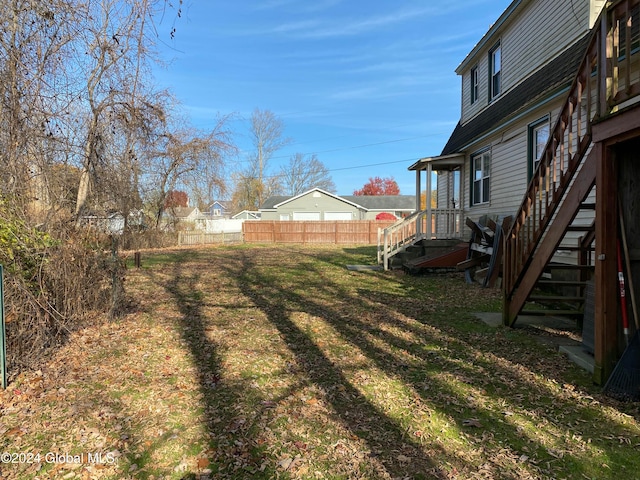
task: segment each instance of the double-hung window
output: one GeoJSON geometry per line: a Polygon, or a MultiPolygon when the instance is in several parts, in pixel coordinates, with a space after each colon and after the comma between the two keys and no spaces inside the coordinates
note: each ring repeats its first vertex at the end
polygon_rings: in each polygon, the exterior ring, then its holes
{"type": "Polygon", "coordinates": [[[471,197],[472,205],[487,203],[489,202],[490,184],[491,150],[486,150],[471,156],[472,183],[472,188],[471,197]]]}
{"type": "Polygon", "coordinates": [[[502,62],[501,57],[501,46],[499,42],[489,53],[489,101],[495,99],[501,92],[502,87],[501,82],[501,66],[502,62]]]}
{"type": "Polygon", "coordinates": [[[529,159],[530,159],[528,168],[529,172],[529,179],[531,177],[537,168],[540,161],[549,138],[550,132],[549,117],[545,117],[535,122],[529,126],[529,159]]]}
{"type": "Polygon", "coordinates": [[[478,100],[478,91],[479,87],[478,74],[478,66],[472,68],[470,74],[470,103],[473,104],[478,100]]]}

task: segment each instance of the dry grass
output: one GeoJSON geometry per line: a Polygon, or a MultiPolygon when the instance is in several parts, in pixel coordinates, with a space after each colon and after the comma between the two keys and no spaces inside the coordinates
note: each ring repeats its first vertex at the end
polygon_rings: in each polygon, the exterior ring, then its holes
{"type": "Polygon", "coordinates": [[[77,332],[41,370],[21,375],[0,398],[0,450],[40,458],[40,463],[1,464],[2,478],[238,478],[308,478],[381,479],[400,478],[485,479],[640,478],[638,408],[604,398],[583,373],[546,345],[534,341],[530,332],[488,328],[470,316],[471,311],[498,309],[498,293],[466,285],[460,274],[412,278],[399,273],[349,272],[345,264],[371,263],[374,252],[369,248],[244,246],[143,254],[143,270],[129,270],[126,284],[133,301],[130,312],[121,320],[77,332]],[[47,451],[70,456],[54,457],[44,458],[47,451]]]}

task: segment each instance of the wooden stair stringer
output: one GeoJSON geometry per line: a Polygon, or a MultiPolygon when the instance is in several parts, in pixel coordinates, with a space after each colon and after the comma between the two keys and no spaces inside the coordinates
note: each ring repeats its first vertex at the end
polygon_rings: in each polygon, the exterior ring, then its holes
{"type": "Polygon", "coordinates": [[[504,322],[509,326],[513,326],[527,299],[533,290],[541,275],[555,253],[570,226],[595,184],[597,155],[596,149],[592,149],[583,162],[582,167],[575,177],[574,182],[565,194],[563,203],[558,207],[554,220],[546,225],[546,234],[541,239],[532,253],[526,271],[512,296],[505,304],[507,317],[504,322]]]}

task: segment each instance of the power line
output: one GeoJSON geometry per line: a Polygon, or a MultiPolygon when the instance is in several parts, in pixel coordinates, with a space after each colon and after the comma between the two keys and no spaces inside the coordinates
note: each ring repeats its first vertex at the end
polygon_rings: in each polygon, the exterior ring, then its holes
{"type": "MultiPolygon", "coordinates": [[[[440,135],[442,134],[430,134],[426,135],[422,135],[414,137],[378,142],[367,144],[332,149],[321,151],[317,151],[304,154],[309,155],[327,153],[335,153],[333,152],[352,150],[356,149],[382,145],[386,144],[397,143],[407,141],[415,140],[432,136],[440,135]]],[[[287,156],[278,156],[270,157],[273,159],[278,159],[287,158],[291,155],[287,156]]]]}
{"type": "MultiPolygon", "coordinates": [[[[420,159],[417,157],[413,157],[415,158],[411,158],[400,160],[396,160],[392,161],[358,165],[346,167],[335,168],[331,169],[326,169],[327,173],[339,171],[350,170],[365,168],[403,163],[415,162],[420,159]]],[[[263,179],[274,179],[279,178],[285,176],[285,174],[275,174],[263,176],[263,179]]],[[[248,176],[244,178],[250,178],[257,179],[257,176],[248,176]]]]}

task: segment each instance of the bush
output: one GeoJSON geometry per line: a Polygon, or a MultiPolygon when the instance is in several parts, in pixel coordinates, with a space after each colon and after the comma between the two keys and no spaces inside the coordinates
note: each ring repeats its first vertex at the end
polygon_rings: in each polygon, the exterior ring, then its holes
{"type": "Polygon", "coordinates": [[[386,212],[382,212],[378,214],[377,214],[375,218],[376,220],[380,221],[384,221],[389,220],[393,221],[398,220],[396,216],[390,213],[386,212]]]}
{"type": "Polygon", "coordinates": [[[11,377],[24,368],[37,367],[46,353],[63,342],[70,332],[89,325],[109,312],[114,313],[122,307],[123,297],[113,293],[122,291],[121,284],[123,265],[108,249],[110,238],[67,226],[44,232],[29,226],[10,212],[0,204],[0,262],[5,266],[5,300],[8,368],[11,377]]]}

